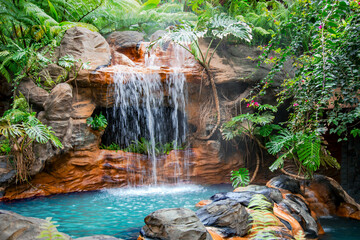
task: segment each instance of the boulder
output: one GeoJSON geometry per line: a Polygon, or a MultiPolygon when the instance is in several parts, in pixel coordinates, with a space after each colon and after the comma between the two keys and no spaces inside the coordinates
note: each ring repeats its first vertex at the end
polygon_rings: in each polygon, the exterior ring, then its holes
{"type": "Polygon", "coordinates": [[[257,191],[250,191],[234,192],[220,193],[213,195],[210,199],[210,200],[217,201],[225,200],[226,199],[230,199],[235,201],[241,204],[246,207],[248,206],[251,199],[253,195],[257,194],[261,194],[265,196],[269,201],[269,202],[274,203],[274,202],[278,203],[282,201],[282,197],[281,193],[278,189],[268,188],[266,187],[257,191]]]}
{"type": "Polygon", "coordinates": [[[4,188],[14,180],[16,175],[16,171],[15,170],[11,165],[9,161],[9,156],[0,156],[0,197],[3,196],[3,192],[4,188]]]}
{"type": "MultiPolygon", "coordinates": [[[[0,210],[0,240],[21,240],[40,239],[47,240],[44,238],[37,238],[42,231],[42,226],[48,222],[37,218],[25,217],[10,211],[0,210]]],[[[60,233],[66,240],[71,239],[67,234],[60,233]]],[[[55,230],[57,232],[56,227],[55,230]]]]}
{"type": "Polygon", "coordinates": [[[285,199],[279,204],[279,207],[285,212],[291,215],[301,226],[304,231],[306,237],[311,239],[319,237],[318,236],[318,227],[317,223],[313,217],[312,218],[310,210],[309,208],[305,202],[299,197],[292,194],[287,194],[285,199]]]}
{"type": "Polygon", "coordinates": [[[295,194],[300,194],[301,192],[300,186],[300,182],[297,180],[289,176],[285,175],[281,175],[276,177],[275,177],[268,181],[267,186],[270,187],[276,188],[283,189],[295,194]]]}
{"type": "Polygon", "coordinates": [[[113,51],[112,54],[112,65],[126,65],[124,66],[134,67],[135,65],[135,63],[129,58],[124,54],[120,53],[116,51],[113,51]]]}
{"type": "Polygon", "coordinates": [[[178,240],[182,239],[201,240],[209,240],[212,238],[204,226],[194,212],[188,209],[182,208],[174,208],[170,209],[161,209],[154,212],[148,215],[144,220],[146,224],[141,230],[141,234],[143,237],[155,239],[166,240],[178,240]]]}
{"type": "Polygon", "coordinates": [[[243,236],[247,234],[249,227],[248,221],[249,215],[244,206],[238,202],[232,199],[226,199],[224,200],[217,201],[205,206],[197,211],[196,214],[199,218],[202,223],[207,226],[217,227],[225,237],[230,237],[235,235],[239,236],[243,236]]]}
{"type": "Polygon", "coordinates": [[[106,40],[113,49],[117,50],[123,48],[133,48],[137,47],[140,42],[144,40],[144,34],[134,31],[115,31],[108,36],[106,40]]]}
{"type": "Polygon", "coordinates": [[[43,108],[44,103],[47,99],[49,95],[47,91],[42,88],[38,87],[32,80],[24,80],[22,81],[21,81],[18,87],[18,89],[25,97],[29,102],[30,104],[34,104],[36,107],[43,108]]]}
{"type": "Polygon", "coordinates": [[[65,83],[61,83],[56,86],[51,92],[44,104],[45,114],[45,118],[48,120],[69,120],[72,109],[72,101],[73,99],[72,88],[69,84],[65,83]]]}
{"type": "Polygon", "coordinates": [[[61,42],[59,56],[60,58],[68,55],[72,55],[76,59],[81,59],[82,63],[89,62],[90,69],[88,70],[92,71],[102,66],[106,66],[110,64],[111,56],[109,45],[101,34],[97,32],[93,32],[85,28],[79,27],[74,27],[67,30],[61,42]]]}
{"type": "Polygon", "coordinates": [[[315,175],[311,181],[307,181],[306,185],[307,185],[305,193],[306,200],[308,201],[310,207],[318,216],[327,215],[337,215],[343,217],[347,217],[352,215],[355,210],[360,211],[360,205],[349,195],[346,192],[341,186],[340,184],[333,179],[329,177],[321,175],[315,175]]]}

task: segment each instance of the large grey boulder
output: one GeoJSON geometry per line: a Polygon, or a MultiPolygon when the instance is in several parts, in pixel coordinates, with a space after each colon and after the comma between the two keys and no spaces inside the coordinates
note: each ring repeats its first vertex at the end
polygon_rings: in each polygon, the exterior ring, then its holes
{"type": "Polygon", "coordinates": [[[111,56],[109,45],[101,34],[97,32],[93,32],[85,28],[79,27],[75,27],[67,30],[62,40],[60,47],[59,57],[63,57],[67,55],[72,55],[76,59],[81,59],[83,63],[90,62],[90,72],[102,66],[106,66],[110,64],[111,56]]]}
{"type": "Polygon", "coordinates": [[[141,235],[144,237],[153,239],[168,240],[210,240],[212,239],[210,235],[207,231],[205,227],[200,221],[193,211],[183,208],[173,208],[171,209],[161,209],[154,212],[148,215],[144,220],[146,224],[141,230],[141,235]]]}
{"type": "Polygon", "coordinates": [[[72,101],[73,99],[72,88],[69,84],[65,83],[61,83],[56,86],[51,92],[44,104],[45,112],[45,118],[48,120],[69,120],[72,109],[72,101]]]}
{"type": "Polygon", "coordinates": [[[21,81],[18,87],[18,89],[25,97],[29,102],[29,103],[41,108],[42,108],[44,103],[48,97],[49,95],[49,93],[45,90],[36,85],[32,80],[25,80],[21,81]]]}
{"type": "Polygon", "coordinates": [[[196,214],[204,225],[208,226],[217,227],[225,237],[230,237],[235,235],[239,236],[243,236],[247,234],[249,227],[248,221],[249,215],[245,207],[236,201],[231,199],[226,199],[224,200],[216,201],[198,210],[196,214]]]}
{"type": "MultiPolygon", "coordinates": [[[[41,233],[42,229],[41,227],[48,222],[44,220],[36,218],[26,217],[20,215],[10,211],[0,210],[0,240],[31,240],[40,239],[36,237],[41,233]]],[[[66,240],[71,239],[68,235],[61,233],[66,240]]]]}

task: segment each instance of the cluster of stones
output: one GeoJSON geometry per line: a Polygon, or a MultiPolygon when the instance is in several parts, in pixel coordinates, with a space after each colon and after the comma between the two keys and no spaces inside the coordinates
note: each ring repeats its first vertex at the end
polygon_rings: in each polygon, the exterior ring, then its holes
{"type": "Polygon", "coordinates": [[[279,220],[268,228],[280,239],[293,239],[301,230],[305,235],[306,239],[317,239],[320,234],[325,234],[317,217],[322,215],[323,209],[317,209],[314,203],[315,199],[309,197],[307,193],[312,192],[311,186],[316,185],[322,190],[326,189],[330,190],[334,201],[335,197],[337,202],[333,202],[329,199],[326,203],[322,203],[324,209],[330,209],[337,205],[338,211],[343,211],[344,205],[349,206],[353,209],[360,210],[360,206],[343,191],[334,180],[320,175],[315,177],[314,181],[307,181],[304,186],[300,186],[300,182],[285,175],[281,175],[270,180],[266,186],[251,185],[243,188],[237,188],[234,192],[220,193],[213,196],[208,200],[199,202],[197,206],[201,208],[195,212],[185,208],[165,209],[161,209],[150,214],[145,219],[145,225],[142,229],[138,240],[148,240],[153,239],[170,240],[181,239],[204,240],[213,239],[220,240],[224,239],[233,240],[247,239],[251,237],[249,234],[251,220],[250,213],[255,210],[248,208],[252,195],[261,194],[272,204],[271,210],[272,214],[279,220]]]}

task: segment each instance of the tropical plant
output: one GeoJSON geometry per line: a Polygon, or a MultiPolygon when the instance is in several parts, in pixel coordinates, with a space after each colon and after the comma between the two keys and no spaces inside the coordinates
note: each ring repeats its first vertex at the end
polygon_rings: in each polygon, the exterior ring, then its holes
{"type": "Polygon", "coordinates": [[[10,151],[11,153],[11,148],[10,144],[9,139],[5,138],[6,139],[0,140],[0,155],[9,155],[10,151]]]}
{"type": "Polygon", "coordinates": [[[60,225],[54,225],[58,222],[54,221],[53,222],[51,217],[47,217],[46,220],[47,221],[40,226],[40,227],[42,231],[40,233],[37,237],[38,239],[47,240],[64,240],[66,239],[59,231],[58,233],[57,227],[60,225]]]}
{"type": "MultiPolygon", "coordinates": [[[[111,150],[121,150],[127,152],[137,153],[142,154],[151,154],[153,146],[152,146],[151,142],[142,137],[138,140],[133,141],[130,145],[125,148],[121,148],[121,146],[115,143],[112,143],[108,146],[107,146],[103,144],[99,147],[102,149],[111,150]]],[[[173,150],[181,150],[185,148],[183,146],[179,146],[175,144],[175,141],[167,143],[163,144],[160,143],[156,143],[154,147],[154,151],[156,155],[164,154],[168,154],[173,150]]]]}
{"type": "Polygon", "coordinates": [[[113,150],[117,150],[115,151],[119,150],[123,150],[122,149],[119,145],[115,143],[111,143],[109,146],[103,145],[105,144],[100,145],[100,149],[113,150]]]}
{"type": "Polygon", "coordinates": [[[231,177],[230,179],[232,183],[233,188],[241,187],[241,186],[245,187],[245,186],[249,185],[250,181],[249,173],[248,169],[244,168],[240,168],[238,171],[234,170],[231,171],[231,177]]]}
{"type": "MultiPolygon", "coordinates": [[[[256,107],[260,111],[266,111],[260,114],[259,112],[242,114],[232,118],[231,120],[223,124],[221,130],[223,138],[228,141],[233,140],[239,137],[246,137],[252,140],[257,146],[259,150],[266,149],[261,140],[261,138],[269,137],[273,130],[281,128],[279,126],[271,123],[274,118],[273,112],[277,111],[276,107],[267,104],[261,105],[257,102],[253,102],[247,106],[249,107],[252,106],[256,107]]],[[[251,179],[249,182],[250,183],[255,179],[260,166],[260,158],[256,148],[255,150],[256,154],[256,167],[251,179]]],[[[250,152],[250,149],[247,149],[247,152],[250,152]]]]}
{"type": "Polygon", "coordinates": [[[360,5],[353,1],[336,0],[332,1],[328,0],[324,1],[317,0],[313,1],[300,1],[291,9],[292,13],[288,20],[280,23],[279,29],[274,35],[268,46],[263,48],[264,54],[260,56],[261,62],[270,63],[274,65],[268,76],[262,82],[259,93],[248,100],[253,102],[256,96],[265,95],[269,87],[274,87],[274,77],[280,72],[285,73],[285,77],[278,91],[278,105],[287,104],[290,118],[284,123],[284,129],[277,131],[267,145],[269,152],[279,157],[271,167],[272,170],[279,168],[283,171],[285,158],[293,160],[298,168],[298,173],[295,177],[302,173],[304,178],[309,177],[321,166],[328,165],[339,168],[339,164],[329,155],[323,135],[327,133],[339,135],[339,141],[347,141],[349,134],[357,136],[358,129],[357,125],[360,119],[359,97],[360,81],[360,60],[359,49],[360,41],[358,35],[358,30],[360,26],[360,5]],[[290,58],[296,72],[294,77],[290,76],[284,69],[284,65],[290,58]]]}
{"type": "Polygon", "coordinates": [[[62,148],[62,145],[58,138],[53,134],[55,134],[50,128],[43,124],[35,117],[36,113],[28,111],[29,107],[27,101],[21,94],[19,97],[15,97],[13,104],[12,109],[6,111],[0,119],[0,135],[2,135],[7,139],[8,139],[11,145],[11,150],[10,154],[14,156],[14,160],[16,169],[16,180],[20,182],[26,181],[28,177],[28,172],[31,167],[34,160],[33,145],[35,143],[45,144],[49,142],[54,146],[58,148],[62,148]]]}
{"type": "Polygon", "coordinates": [[[103,130],[107,127],[108,123],[106,118],[105,117],[101,112],[99,115],[94,115],[96,116],[87,118],[87,121],[86,121],[88,125],[89,126],[94,130],[103,130]]]}
{"type": "Polygon", "coordinates": [[[190,12],[184,12],[184,3],[163,3],[159,0],[151,0],[145,1],[142,5],[141,1],[133,0],[105,0],[103,4],[96,10],[84,18],[83,20],[91,23],[99,28],[101,33],[106,34],[115,31],[134,30],[151,34],[157,30],[164,29],[170,25],[174,25],[178,23],[179,19],[192,21],[196,19],[196,15],[190,12]]]}
{"type": "Polygon", "coordinates": [[[155,41],[149,46],[152,48],[158,46],[162,46],[166,44],[170,41],[174,42],[182,47],[187,51],[194,56],[198,63],[202,66],[211,85],[214,97],[217,113],[216,122],[214,127],[208,136],[198,138],[206,140],[210,138],[215,132],[220,124],[221,118],[220,105],[214,78],[210,69],[210,64],[216,51],[224,39],[228,36],[232,36],[249,42],[252,38],[250,27],[242,21],[238,21],[224,14],[217,14],[210,18],[202,17],[201,16],[195,24],[189,22],[178,25],[162,37],[155,41]],[[199,39],[204,37],[210,40],[206,50],[204,51],[200,48],[199,39]],[[217,40],[214,50],[210,49],[217,40]]]}
{"type": "Polygon", "coordinates": [[[12,83],[15,89],[21,79],[28,77],[35,82],[38,78],[38,74],[45,66],[51,62],[50,59],[53,50],[60,42],[63,33],[68,29],[75,26],[86,27],[93,31],[98,31],[95,27],[90,24],[66,21],[62,21],[57,10],[58,5],[53,3],[67,2],[66,1],[56,0],[49,1],[22,0],[14,1],[0,0],[0,40],[2,43],[0,46],[0,74],[6,78],[8,82],[12,83]]]}

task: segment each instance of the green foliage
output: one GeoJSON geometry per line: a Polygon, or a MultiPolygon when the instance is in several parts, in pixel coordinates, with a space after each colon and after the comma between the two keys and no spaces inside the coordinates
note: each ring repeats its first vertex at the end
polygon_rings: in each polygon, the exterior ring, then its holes
{"type": "Polygon", "coordinates": [[[252,44],[267,44],[271,40],[271,36],[277,32],[280,24],[288,19],[293,8],[297,1],[278,1],[274,0],[270,1],[259,1],[237,0],[232,1],[227,1],[224,6],[229,15],[234,17],[239,20],[246,22],[252,28],[254,40],[253,39],[252,44]]]}
{"type": "Polygon", "coordinates": [[[228,36],[232,36],[249,42],[252,39],[251,30],[248,25],[240,21],[238,21],[224,14],[217,14],[209,18],[201,18],[194,24],[189,22],[178,25],[162,37],[151,44],[150,47],[167,44],[170,40],[181,46],[194,56],[197,61],[204,67],[209,68],[213,55],[223,39],[228,36]],[[211,38],[207,49],[204,51],[199,47],[198,39],[204,37],[211,38]],[[212,54],[208,54],[213,43],[217,38],[218,42],[214,49],[212,54]]]}
{"type": "Polygon", "coordinates": [[[251,227],[250,230],[251,239],[278,239],[271,227],[277,225],[279,221],[272,212],[272,205],[263,194],[254,194],[249,203],[248,208],[254,210],[249,213],[251,221],[250,224],[251,227]]]}
{"type": "MultiPolygon", "coordinates": [[[[38,78],[38,74],[45,66],[51,62],[49,58],[51,57],[54,47],[58,46],[61,40],[63,33],[68,29],[75,26],[87,27],[91,30],[98,31],[92,24],[75,22],[65,19],[69,10],[59,8],[64,4],[73,9],[82,4],[73,2],[72,5],[66,1],[60,0],[36,1],[38,0],[20,0],[14,1],[0,0],[0,40],[2,44],[0,44],[0,74],[6,78],[8,82],[12,83],[14,88],[24,77],[28,77],[35,82],[38,78]]],[[[91,0],[85,1],[90,5],[91,0]]]]}
{"type": "Polygon", "coordinates": [[[55,147],[59,148],[63,147],[59,139],[55,135],[51,128],[43,124],[35,117],[36,113],[28,111],[28,105],[23,95],[20,95],[20,97],[16,97],[11,110],[5,111],[4,115],[0,119],[0,135],[4,136],[9,142],[11,146],[11,154],[15,155],[15,159],[17,174],[17,181],[25,181],[27,178],[28,171],[34,159],[33,152],[33,143],[45,144],[49,142],[55,147]]]}
{"type": "MultiPolygon", "coordinates": [[[[110,144],[109,146],[103,145],[100,146],[101,149],[112,150],[121,150],[127,152],[137,153],[142,154],[152,154],[152,146],[151,142],[142,137],[140,140],[132,141],[132,142],[128,147],[124,148],[115,143],[110,144]]],[[[163,144],[157,143],[156,142],[154,151],[156,155],[164,154],[168,154],[173,150],[182,150],[185,148],[182,146],[176,146],[174,141],[172,142],[163,144]]]]}
{"type": "Polygon", "coordinates": [[[106,34],[114,31],[133,30],[147,33],[148,35],[151,34],[157,30],[164,29],[170,25],[174,25],[179,23],[179,19],[190,21],[196,20],[196,15],[190,12],[183,12],[184,7],[183,3],[163,3],[158,0],[151,0],[147,1],[142,5],[140,1],[132,0],[104,0],[102,5],[97,9],[84,18],[84,20],[93,24],[99,29],[101,33],[106,34]]]}
{"type": "Polygon", "coordinates": [[[87,122],[88,126],[89,126],[94,130],[103,130],[107,127],[108,123],[106,118],[105,117],[101,112],[99,115],[95,115],[95,117],[91,117],[87,118],[87,122]]]}
{"type": "MultiPolygon", "coordinates": [[[[254,140],[258,143],[260,147],[263,147],[258,137],[267,137],[271,134],[274,129],[279,129],[279,125],[269,124],[274,120],[274,116],[271,112],[267,111],[263,113],[250,113],[242,114],[232,118],[231,120],[223,124],[222,129],[221,128],[223,138],[228,141],[241,136],[247,136],[254,140]]],[[[256,102],[258,109],[265,110],[270,108],[262,107],[256,102]]]]}
{"type": "Polygon", "coordinates": [[[122,149],[119,145],[115,143],[111,143],[109,146],[107,146],[103,144],[100,146],[100,149],[113,150],[117,150],[115,151],[119,150],[123,150],[122,149]]]}
{"type": "Polygon", "coordinates": [[[60,225],[54,225],[58,222],[54,221],[52,221],[52,219],[53,218],[50,217],[46,218],[46,223],[42,224],[40,227],[42,231],[41,232],[37,237],[38,239],[47,240],[65,240],[65,238],[59,231],[58,233],[57,227],[60,225]]]}
{"type": "Polygon", "coordinates": [[[358,30],[360,26],[360,6],[356,2],[343,0],[309,1],[298,0],[289,5],[290,14],[285,20],[280,22],[278,29],[273,35],[270,44],[263,49],[265,53],[259,57],[262,63],[271,63],[273,67],[268,76],[263,81],[258,94],[249,99],[254,101],[255,97],[265,95],[268,87],[274,87],[275,77],[279,73],[284,74],[285,77],[278,91],[278,106],[290,102],[289,113],[289,119],[284,123],[285,129],[275,131],[275,136],[271,136],[271,141],[266,145],[270,153],[279,157],[271,167],[272,170],[283,167],[286,158],[294,160],[302,173],[310,177],[321,166],[329,166],[339,168],[339,164],[330,155],[323,140],[323,133],[338,134],[341,141],[347,141],[349,133],[356,137],[358,133],[354,127],[360,119],[359,97],[360,81],[360,57],[359,50],[360,40],[358,30]],[[284,66],[290,59],[295,70],[295,77],[291,76],[285,71],[284,66]]]}
{"type": "Polygon", "coordinates": [[[5,138],[4,140],[0,140],[0,155],[9,155],[10,151],[11,153],[11,148],[10,144],[9,139],[5,138]]]}
{"type": "Polygon", "coordinates": [[[235,188],[242,186],[247,186],[250,182],[249,172],[248,169],[244,168],[240,168],[237,172],[236,170],[231,171],[231,177],[230,179],[232,183],[232,186],[235,188]]]}

